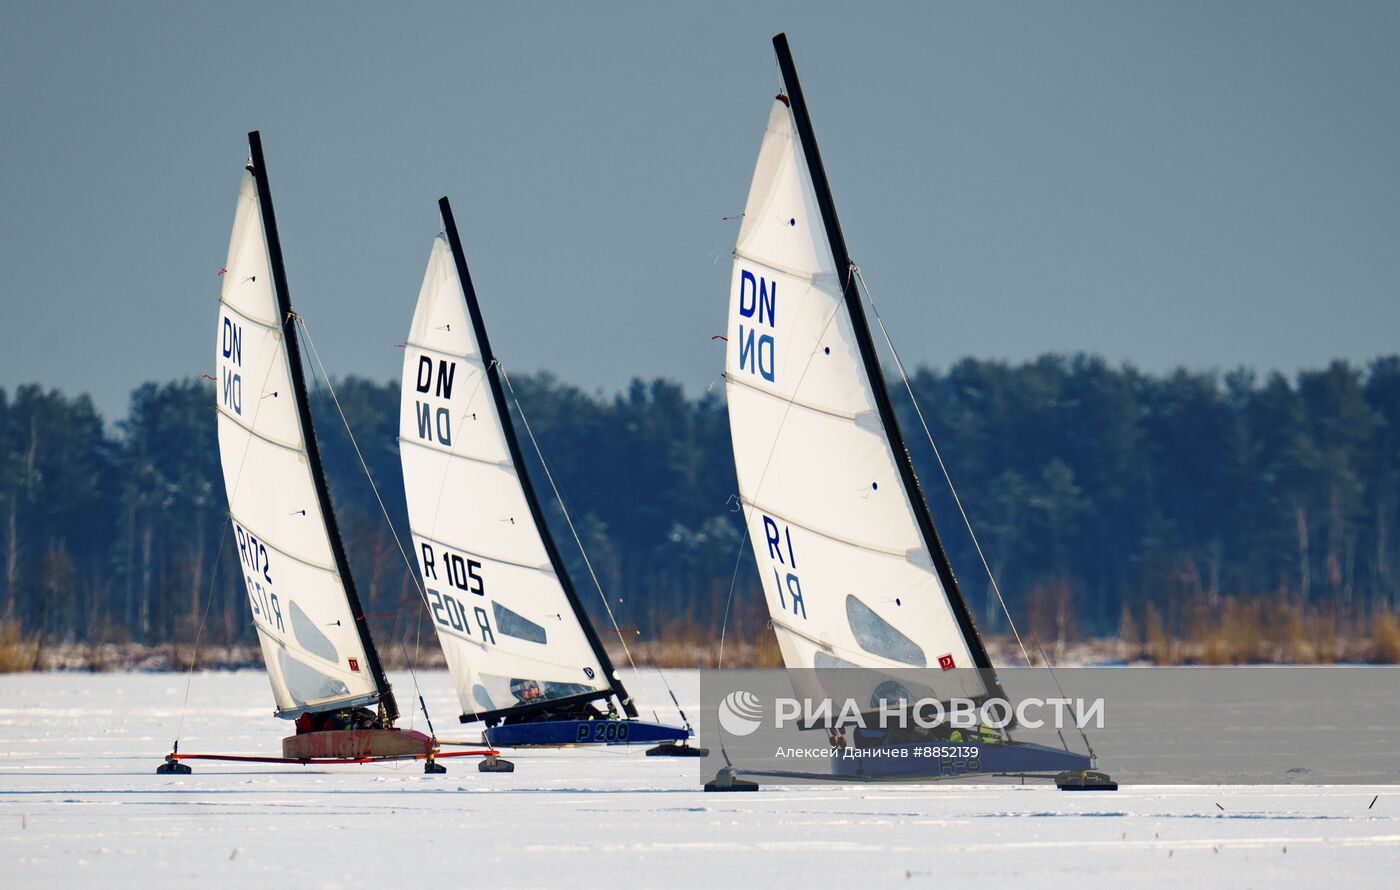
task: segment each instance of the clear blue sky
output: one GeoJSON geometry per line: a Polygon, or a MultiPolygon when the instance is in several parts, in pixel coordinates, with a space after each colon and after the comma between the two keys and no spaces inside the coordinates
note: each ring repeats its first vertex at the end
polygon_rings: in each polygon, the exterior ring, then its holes
{"type": "Polygon", "coordinates": [[[498,353],[517,372],[547,368],[587,389],[617,390],[635,375],[672,377],[698,393],[719,375],[730,250],[758,146],[777,78],[769,36],[789,32],[853,257],[862,267],[906,360],[944,366],[965,355],[1019,359],[1050,351],[1089,350],[1154,371],[1179,366],[1286,370],[1400,351],[1400,3],[781,3],[603,4],[3,3],[0,55],[0,387],[32,381],[93,394],[109,417],[121,417],[132,386],[211,370],[217,290],[249,128],[263,131],[293,295],[333,373],[393,377],[437,220],[436,197],[451,196],[498,353]]]}

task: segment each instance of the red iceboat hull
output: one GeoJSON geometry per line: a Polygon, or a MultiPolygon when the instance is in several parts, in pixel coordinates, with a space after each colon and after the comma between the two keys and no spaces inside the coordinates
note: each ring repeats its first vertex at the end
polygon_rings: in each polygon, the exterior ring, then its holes
{"type": "Polygon", "coordinates": [[[299,760],[330,758],[350,760],[425,756],[433,749],[430,736],[411,730],[374,729],[370,730],[338,730],[304,733],[283,739],[283,758],[299,760]]]}

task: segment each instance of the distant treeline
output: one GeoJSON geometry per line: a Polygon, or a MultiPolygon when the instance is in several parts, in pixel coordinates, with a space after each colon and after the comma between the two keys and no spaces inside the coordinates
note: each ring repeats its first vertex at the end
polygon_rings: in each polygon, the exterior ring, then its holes
{"type": "MultiPolygon", "coordinates": [[[[1014,618],[1040,638],[1185,631],[1246,602],[1327,619],[1332,627],[1365,628],[1375,614],[1395,609],[1400,560],[1400,356],[1262,379],[1247,371],[1149,374],[1086,356],[1048,356],[1023,364],[965,359],[946,372],[920,369],[912,386],[1014,618]]],[[[200,625],[209,644],[251,640],[251,620],[231,549],[215,433],[212,383],[188,380],[138,387],[124,421],[106,424],[89,399],[31,386],[0,392],[0,615],[28,636],[51,641],[190,641],[200,625]]],[[[766,633],[756,571],[742,535],[725,405],[718,392],[691,399],[674,383],[637,381],[617,395],[589,394],[544,373],[513,382],[627,641],[648,644],[667,634],[697,642],[716,638],[738,564],[730,631],[749,639],[766,633]]],[[[317,385],[313,407],[334,501],[360,592],[387,647],[433,646],[410,576],[333,404],[317,385]]],[[[902,384],[891,386],[923,486],[962,586],[984,631],[1004,634],[1008,627],[902,384]]],[[[408,541],[397,449],[398,385],[350,377],[336,384],[337,394],[399,537],[408,541]]],[[[554,530],[599,625],[610,628],[557,505],[549,510],[554,530]]],[[[533,466],[542,496],[549,485],[533,466]]]]}

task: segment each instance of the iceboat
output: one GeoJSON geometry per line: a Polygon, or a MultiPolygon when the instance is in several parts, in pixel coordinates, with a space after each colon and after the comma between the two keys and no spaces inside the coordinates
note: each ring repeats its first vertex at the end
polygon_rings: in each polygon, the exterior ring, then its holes
{"type": "Polygon", "coordinates": [[[494,747],[651,744],[656,755],[694,756],[704,750],[688,746],[691,729],[642,720],[586,612],[547,523],[522,453],[506,392],[509,379],[493,351],[447,197],[438,202],[443,230],[434,240],[406,344],[403,369],[399,443],[413,548],[428,608],[458,694],[462,724],[482,723],[485,740],[494,747]]]}
{"type": "MultiPolygon", "coordinates": [[[[938,699],[981,701],[1006,698],[940,541],[892,406],[858,290],[859,272],[849,256],[786,36],[772,39],[784,87],[773,101],[734,251],[727,328],[725,378],[732,443],[743,512],[774,632],[794,685],[829,686],[812,678],[849,667],[896,673],[926,668],[938,699]]],[[[964,744],[935,746],[950,751],[947,757],[838,757],[834,778],[915,780],[994,775],[1047,776],[1065,788],[1107,788],[1112,782],[1097,771],[1093,754],[1017,741],[1007,732],[979,732],[964,744]]],[[[929,747],[928,741],[863,729],[835,729],[834,743],[862,748],[929,747]]],[[[706,790],[752,790],[757,784],[732,767],[722,770],[706,790]]]]}
{"type": "Polygon", "coordinates": [[[433,736],[394,727],[400,712],[370,632],[339,533],[310,412],[295,315],[292,308],[260,137],[256,131],[249,134],[250,157],[243,175],[221,287],[216,336],[216,400],[218,443],[236,557],[275,701],[275,716],[295,722],[296,732],[283,740],[281,757],[180,753],[177,743],[157,772],[189,774],[188,760],[321,764],[423,759],[427,772],[443,772],[438,756],[493,755],[490,751],[441,752],[433,736]]]}

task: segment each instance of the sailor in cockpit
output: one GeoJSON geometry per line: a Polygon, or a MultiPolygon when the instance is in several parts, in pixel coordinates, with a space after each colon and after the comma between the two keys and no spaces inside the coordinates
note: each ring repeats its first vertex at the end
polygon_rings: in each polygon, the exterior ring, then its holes
{"type": "MultiPolygon", "coordinates": [[[[509,715],[503,719],[505,724],[545,721],[616,719],[615,707],[604,713],[590,702],[582,702],[542,708],[525,714],[509,715]]],[[[547,700],[544,690],[539,682],[533,679],[517,679],[511,680],[510,691],[520,705],[532,705],[542,703],[547,700]]]]}

